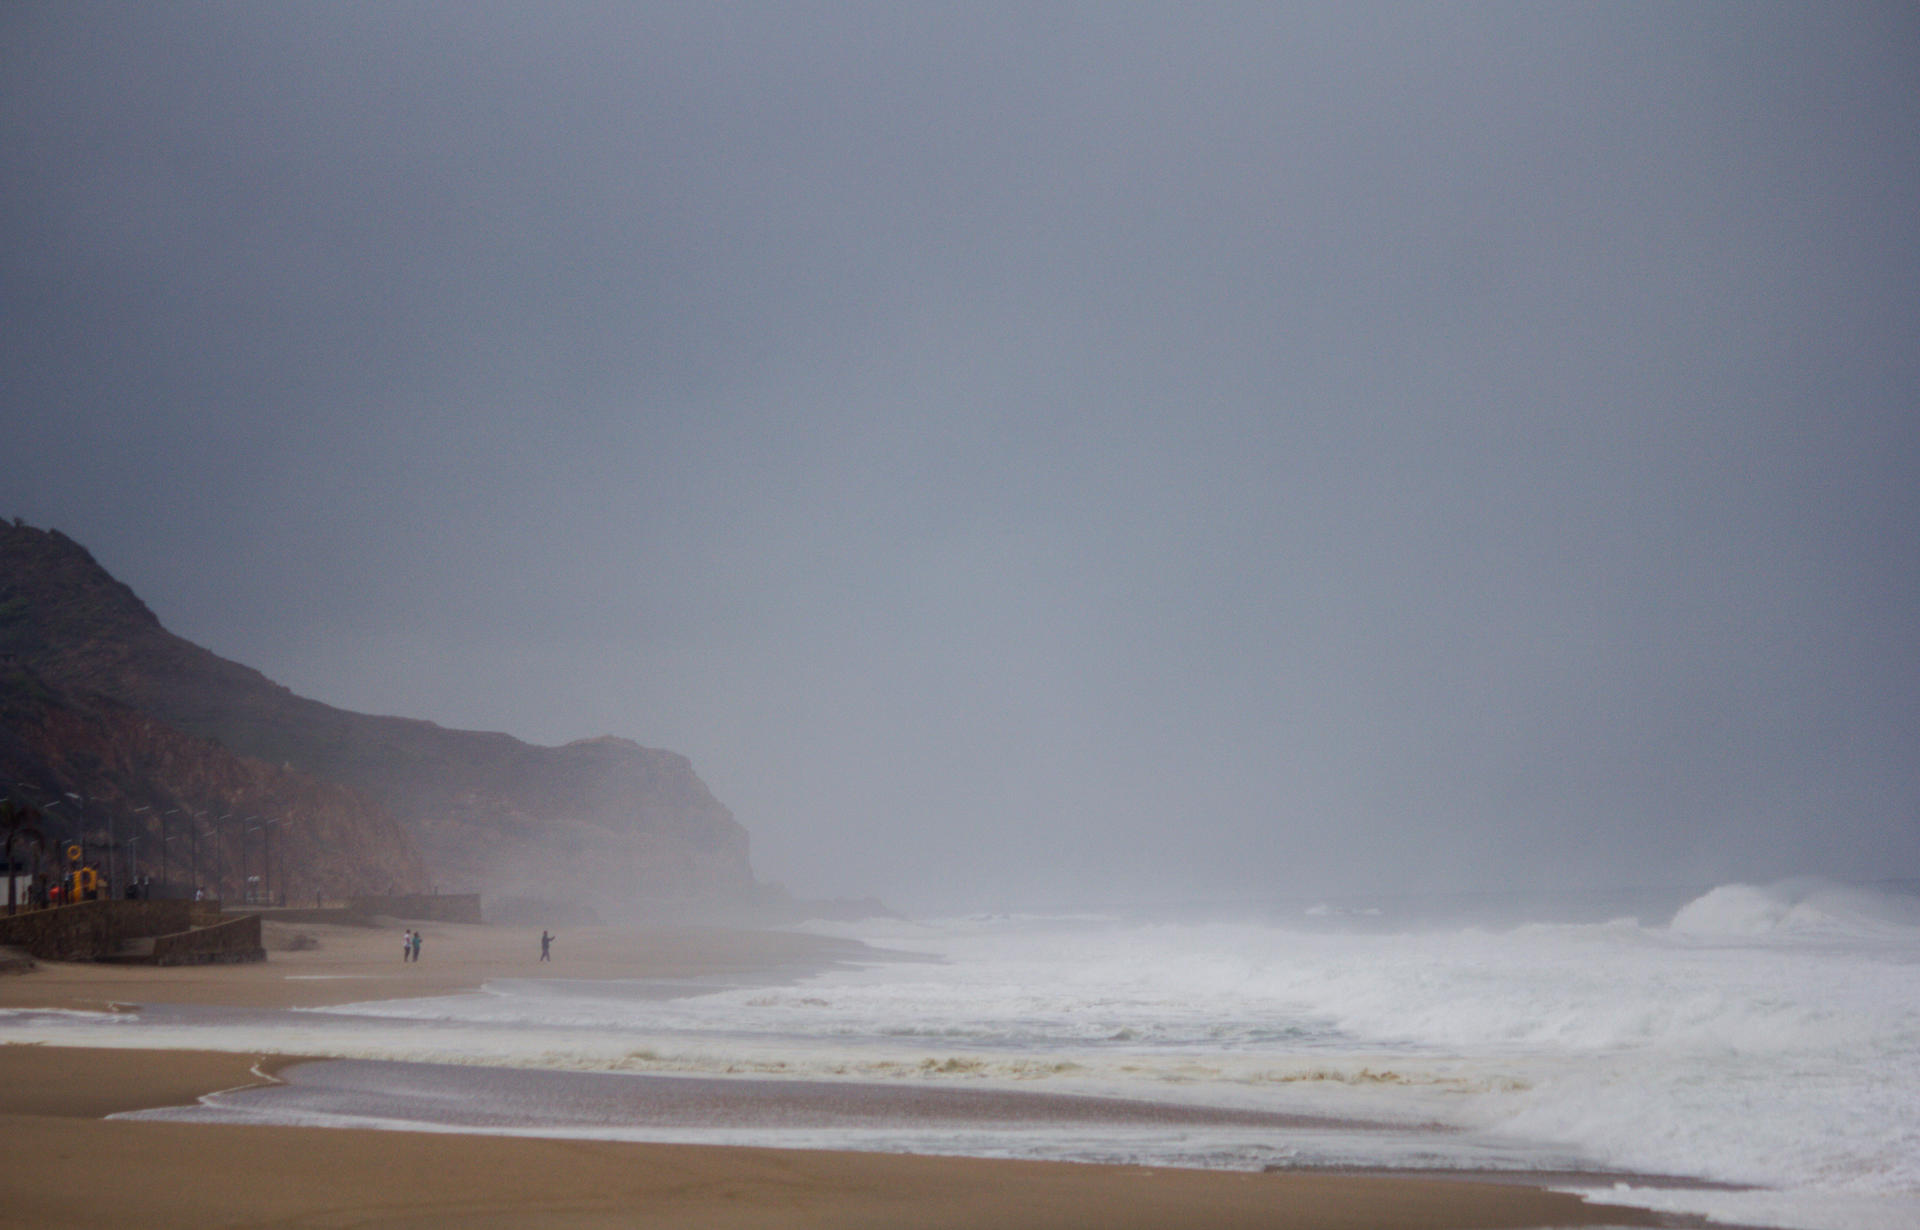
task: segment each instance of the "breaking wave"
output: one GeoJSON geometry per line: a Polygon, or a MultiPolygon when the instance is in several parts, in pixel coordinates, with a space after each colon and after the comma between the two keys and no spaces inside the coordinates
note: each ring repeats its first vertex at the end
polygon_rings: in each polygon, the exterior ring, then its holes
{"type": "Polygon", "coordinates": [[[1716,887],[1682,907],[1668,927],[1674,935],[1727,938],[1792,937],[1843,939],[1912,939],[1920,929],[1920,903],[1911,897],[1799,878],[1765,886],[1732,884],[1716,887]]]}

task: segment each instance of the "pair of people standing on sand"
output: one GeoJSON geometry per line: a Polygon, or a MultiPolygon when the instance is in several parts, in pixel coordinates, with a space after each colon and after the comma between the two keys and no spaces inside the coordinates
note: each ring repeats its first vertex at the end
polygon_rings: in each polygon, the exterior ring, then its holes
{"type": "Polygon", "coordinates": [[[418,962],[420,954],[422,941],[421,932],[408,928],[403,934],[403,962],[418,962]]]}

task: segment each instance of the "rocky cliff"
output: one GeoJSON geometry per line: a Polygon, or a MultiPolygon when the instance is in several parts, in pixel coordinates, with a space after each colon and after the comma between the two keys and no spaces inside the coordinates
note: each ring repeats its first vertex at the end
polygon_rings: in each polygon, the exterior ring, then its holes
{"type": "Polygon", "coordinates": [[[51,869],[68,843],[80,842],[89,858],[124,884],[132,877],[149,877],[160,891],[186,895],[198,887],[226,901],[265,900],[300,902],[399,891],[427,883],[426,870],[414,842],[389,813],[361,793],[279,766],[235,754],[215,741],[192,735],[102,697],[77,697],[58,690],[16,660],[0,667],[0,769],[9,795],[38,813],[31,825],[45,841],[37,850],[17,842],[22,865],[51,869]]]}
{"type": "MultiPolygon", "coordinates": [[[[745,833],[695,774],[684,757],[611,737],[541,748],[501,734],[444,729],[426,721],[352,713],[295,695],[253,669],[225,660],[166,631],[132,591],[103,571],[82,547],[58,533],[16,524],[0,524],[0,657],[68,700],[69,710],[116,708],[210,743],[234,757],[359,797],[366,817],[384,812],[420,853],[427,883],[445,890],[586,900],[615,913],[744,897],[754,890],[745,833]]],[[[396,871],[404,865],[391,851],[373,862],[396,871]]]]}

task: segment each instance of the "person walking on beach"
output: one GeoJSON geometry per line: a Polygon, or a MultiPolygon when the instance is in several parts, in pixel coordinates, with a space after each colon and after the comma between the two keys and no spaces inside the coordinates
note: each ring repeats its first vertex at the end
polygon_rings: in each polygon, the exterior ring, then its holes
{"type": "Polygon", "coordinates": [[[411,961],[414,943],[414,932],[409,928],[403,932],[402,952],[403,962],[411,961]]]}
{"type": "Polygon", "coordinates": [[[419,930],[412,931],[411,942],[411,960],[417,963],[420,957],[422,942],[422,934],[419,930]]]}
{"type": "Polygon", "coordinates": [[[541,947],[539,960],[543,962],[550,961],[550,947],[553,937],[543,929],[543,931],[540,942],[541,947]]]}

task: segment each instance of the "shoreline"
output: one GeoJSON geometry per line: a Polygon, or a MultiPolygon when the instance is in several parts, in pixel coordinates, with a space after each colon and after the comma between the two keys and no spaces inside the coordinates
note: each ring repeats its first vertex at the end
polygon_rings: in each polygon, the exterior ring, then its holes
{"type": "Polygon", "coordinates": [[[132,1218],[159,1225],[370,1224],[417,1227],[628,1226],[640,1219],[719,1230],[753,1227],[988,1227],[1039,1230],[1083,1226],[1225,1230],[1230,1227],[1468,1230],[1554,1226],[1687,1226],[1701,1223],[1597,1204],[1539,1187],[1480,1179],[1236,1172],[950,1157],[343,1128],[207,1125],[108,1119],[101,1115],[161,1107],[274,1078],[259,1058],[240,1052],[155,1051],[0,1045],[0,1124],[11,1144],[0,1184],[0,1225],[123,1225],[132,1218]],[[76,1161],[86,1174],[115,1176],[113,1183],[76,1181],[76,1161]]]}
{"type": "MultiPolygon", "coordinates": [[[[627,1226],[640,1219],[690,1227],[1070,1227],[1396,1227],[1683,1226],[1704,1224],[1546,1190],[1569,1176],[1416,1175],[1230,1171],[459,1132],[183,1123],[105,1118],[129,1111],[192,1105],[206,1095],[267,1083],[307,1058],[249,1053],[10,1044],[0,1045],[0,1126],[12,1145],[0,1185],[0,1225],[122,1225],[133,1217],[164,1225],[373,1224],[404,1226],[627,1226]],[[113,1183],[75,1181],[79,1174],[117,1176],[113,1183]]],[[[493,977],[769,979],[864,955],[856,944],[791,933],[688,929],[568,931],[555,945],[556,961],[538,964],[538,929],[427,924],[422,963],[403,967],[394,953],[399,931],[275,924],[280,944],[305,931],[315,946],[275,949],[262,965],[173,968],[53,965],[0,980],[0,1008],[68,1008],[151,1003],[297,1007],[472,991],[493,977]]],[[[765,1081],[739,1095],[767,1102],[855,1103],[887,1119],[900,1092],[784,1091],[765,1081]]],[[[1074,1109],[1060,1094],[1023,1094],[999,1107],[1074,1109]]],[[[717,1110],[709,1091],[683,1084],[695,1114],[717,1110]]],[[[930,1099],[950,1108],[970,1099],[930,1099]]]]}

